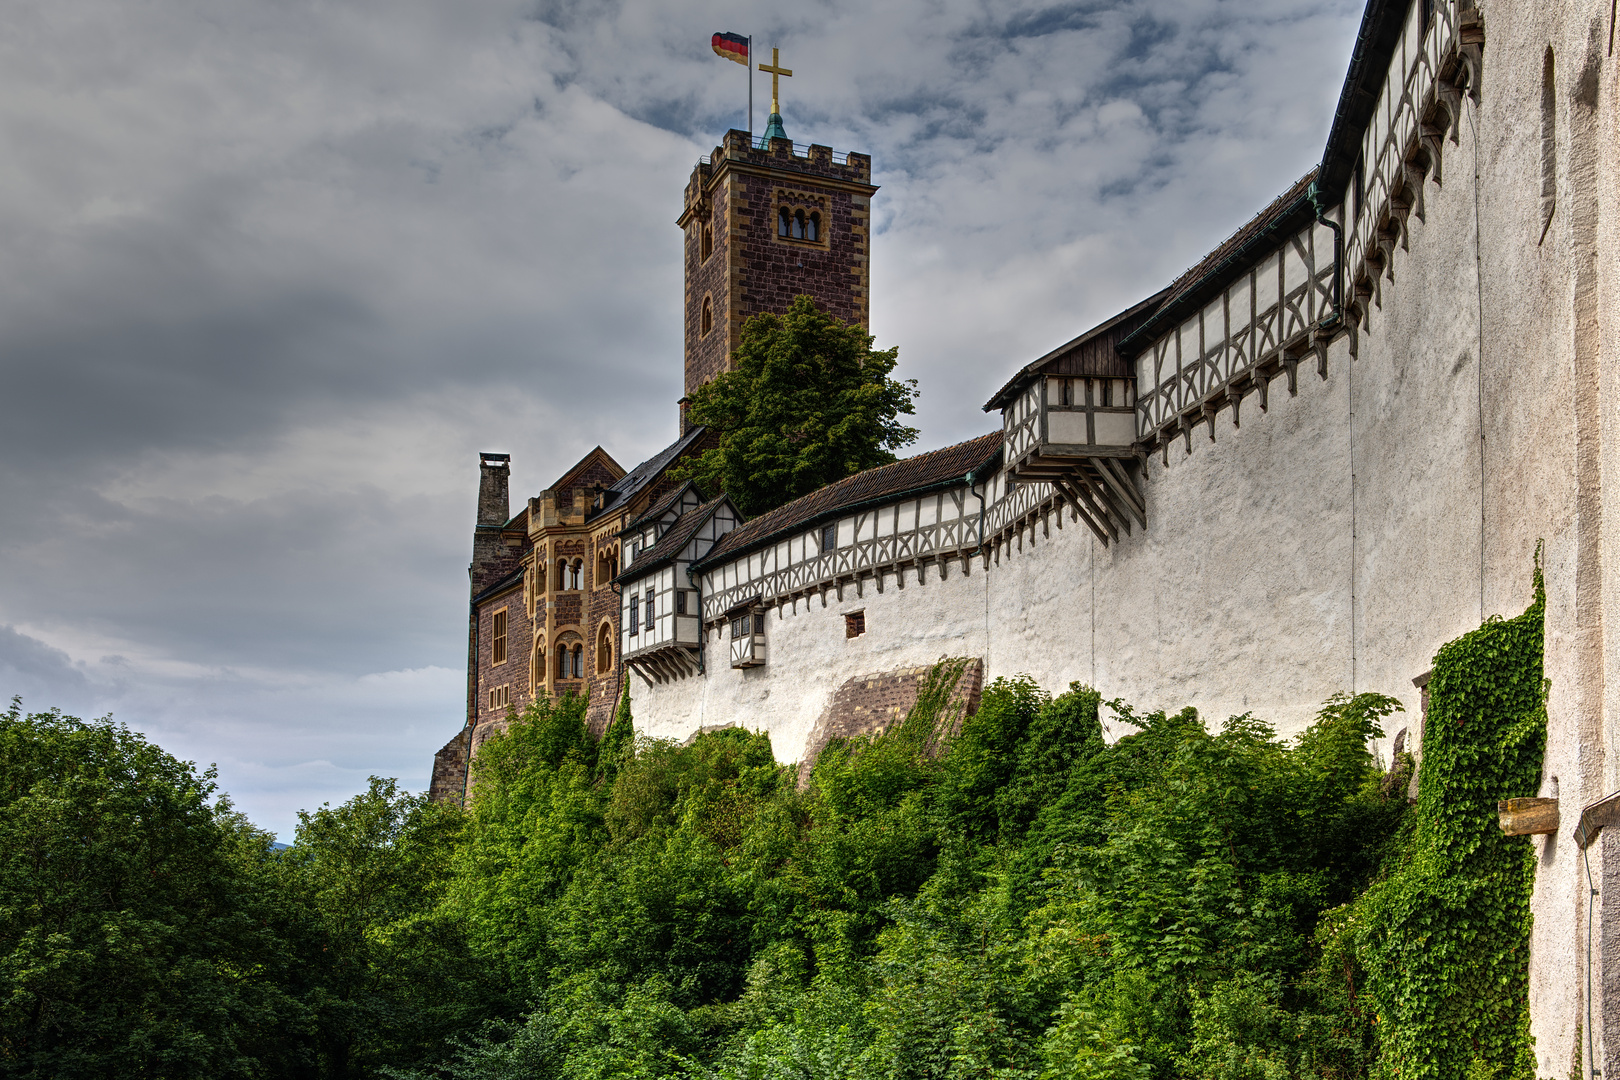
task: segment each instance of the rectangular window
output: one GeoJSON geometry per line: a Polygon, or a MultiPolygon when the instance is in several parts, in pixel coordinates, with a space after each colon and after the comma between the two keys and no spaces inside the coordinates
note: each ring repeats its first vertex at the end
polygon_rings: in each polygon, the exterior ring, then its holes
{"type": "Polygon", "coordinates": [[[504,685],[488,690],[489,709],[504,708],[510,704],[510,685],[504,685]]]}
{"type": "Polygon", "coordinates": [[[492,649],[492,665],[499,665],[506,662],[507,656],[508,632],[508,612],[506,608],[495,612],[493,616],[492,649]]]}
{"type": "Polygon", "coordinates": [[[731,625],[731,635],[733,640],[744,638],[750,636],[750,615],[745,613],[733,619],[731,625]]]}
{"type": "Polygon", "coordinates": [[[645,621],[648,628],[652,629],[655,617],[655,595],[651,590],[646,594],[645,601],[645,621]]]}
{"type": "Polygon", "coordinates": [[[821,547],[823,552],[828,552],[834,550],[837,546],[837,527],[834,523],[833,525],[824,526],[821,531],[821,547]]]}
{"type": "Polygon", "coordinates": [[[846,639],[860,636],[865,633],[864,611],[845,614],[846,639]]]}
{"type": "Polygon", "coordinates": [[[684,615],[688,613],[688,595],[686,590],[676,590],[674,595],[675,611],[676,615],[684,615]]]}
{"type": "Polygon", "coordinates": [[[636,594],[632,594],[629,599],[628,614],[629,622],[628,633],[635,636],[638,632],[638,617],[639,607],[638,602],[639,598],[636,594]]]}

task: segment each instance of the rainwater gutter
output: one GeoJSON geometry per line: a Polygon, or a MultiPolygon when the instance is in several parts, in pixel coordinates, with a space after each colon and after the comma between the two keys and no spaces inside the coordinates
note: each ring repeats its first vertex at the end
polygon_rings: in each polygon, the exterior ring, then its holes
{"type": "Polygon", "coordinates": [[[1334,235],[1334,269],[1331,313],[1317,324],[1318,330],[1332,330],[1342,323],[1343,315],[1342,305],[1343,285],[1343,226],[1326,216],[1328,207],[1323,201],[1319,180],[1313,180],[1308,189],[1308,196],[1316,215],[1316,222],[1330,228],[1334,235]]]}

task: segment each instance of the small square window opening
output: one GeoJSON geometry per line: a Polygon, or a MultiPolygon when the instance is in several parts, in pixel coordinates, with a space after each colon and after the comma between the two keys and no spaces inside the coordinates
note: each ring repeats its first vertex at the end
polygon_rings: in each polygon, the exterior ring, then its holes
{"type": "Polygon", "coordinates": [[[845,621],[846,639],[853,638],[863,635],[865,631],[864,611],[845,614],[845,621]]]}

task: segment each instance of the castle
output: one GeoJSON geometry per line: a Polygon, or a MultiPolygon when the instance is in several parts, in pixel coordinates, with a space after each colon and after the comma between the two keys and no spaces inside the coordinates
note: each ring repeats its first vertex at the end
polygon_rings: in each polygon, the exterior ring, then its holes
{"type": "MultiPolygon", "coordinates": [[[[807,761],[831,736],[875,729],[905,710],[926,667],[944,655],[971,657],[967,695],[997,676],[1027,673],[1052,692],[1076,679],[1145,709],[1193,705],[1211,722],[1249,711],[1293,733],[1333,694],[1380,690],[1408,704],[1379,750],[1422,749],[1422,690],[1434,651],[1490,616],[1524,610],[1536,544],[1544,544],[1549,733],[1541,794],[1562,806],[1559,830],[1539,836],[1530,980],[1539,1076],[1620,1071],[1620,951],[1620,756],[1607,753],[1620,721],[1620,111],[1612,1],[1369,0],[1319,165],[1170,286],[1016,370],[984,407],[1000,420],[985,436],[856,475],[747,522],[722,497],[669,481],[668,468],[712,437],[685,424],[671,447],[627,473],[599,448],[510,517],[504,458],[484,456],[472,571],[466,725],[435,760],[434,795],[459,798],[475,746],[531,696],[587,689],[598,729],[627,683],[639,732],[675,738],[729,723],[768,730],[782,760],[807,761]]],[[[807,292],[834,315],[866,322],[870,160],[734,131],[693,173],[684,198],[687,393],[723,369],[743,319],[807,292]]]]}

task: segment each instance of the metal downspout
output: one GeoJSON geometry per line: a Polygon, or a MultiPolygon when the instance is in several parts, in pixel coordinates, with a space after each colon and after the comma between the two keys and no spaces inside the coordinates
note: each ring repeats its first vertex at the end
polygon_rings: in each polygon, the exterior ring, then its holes
{"type": "Polygon", "coordinates": [[[1342,322],[1343,248],[1343,226],[1326,216],[1327,206],[1322,200],[1322,195],[1317,182],[1313,180],[1308,190],[1308,196],[1316,213],[1316,222],[1330,228],[1334,234],[1334,270],[1331,314],[1317,323],[1318,329],[1326,330],[1334,328],[1342,322]]]}

